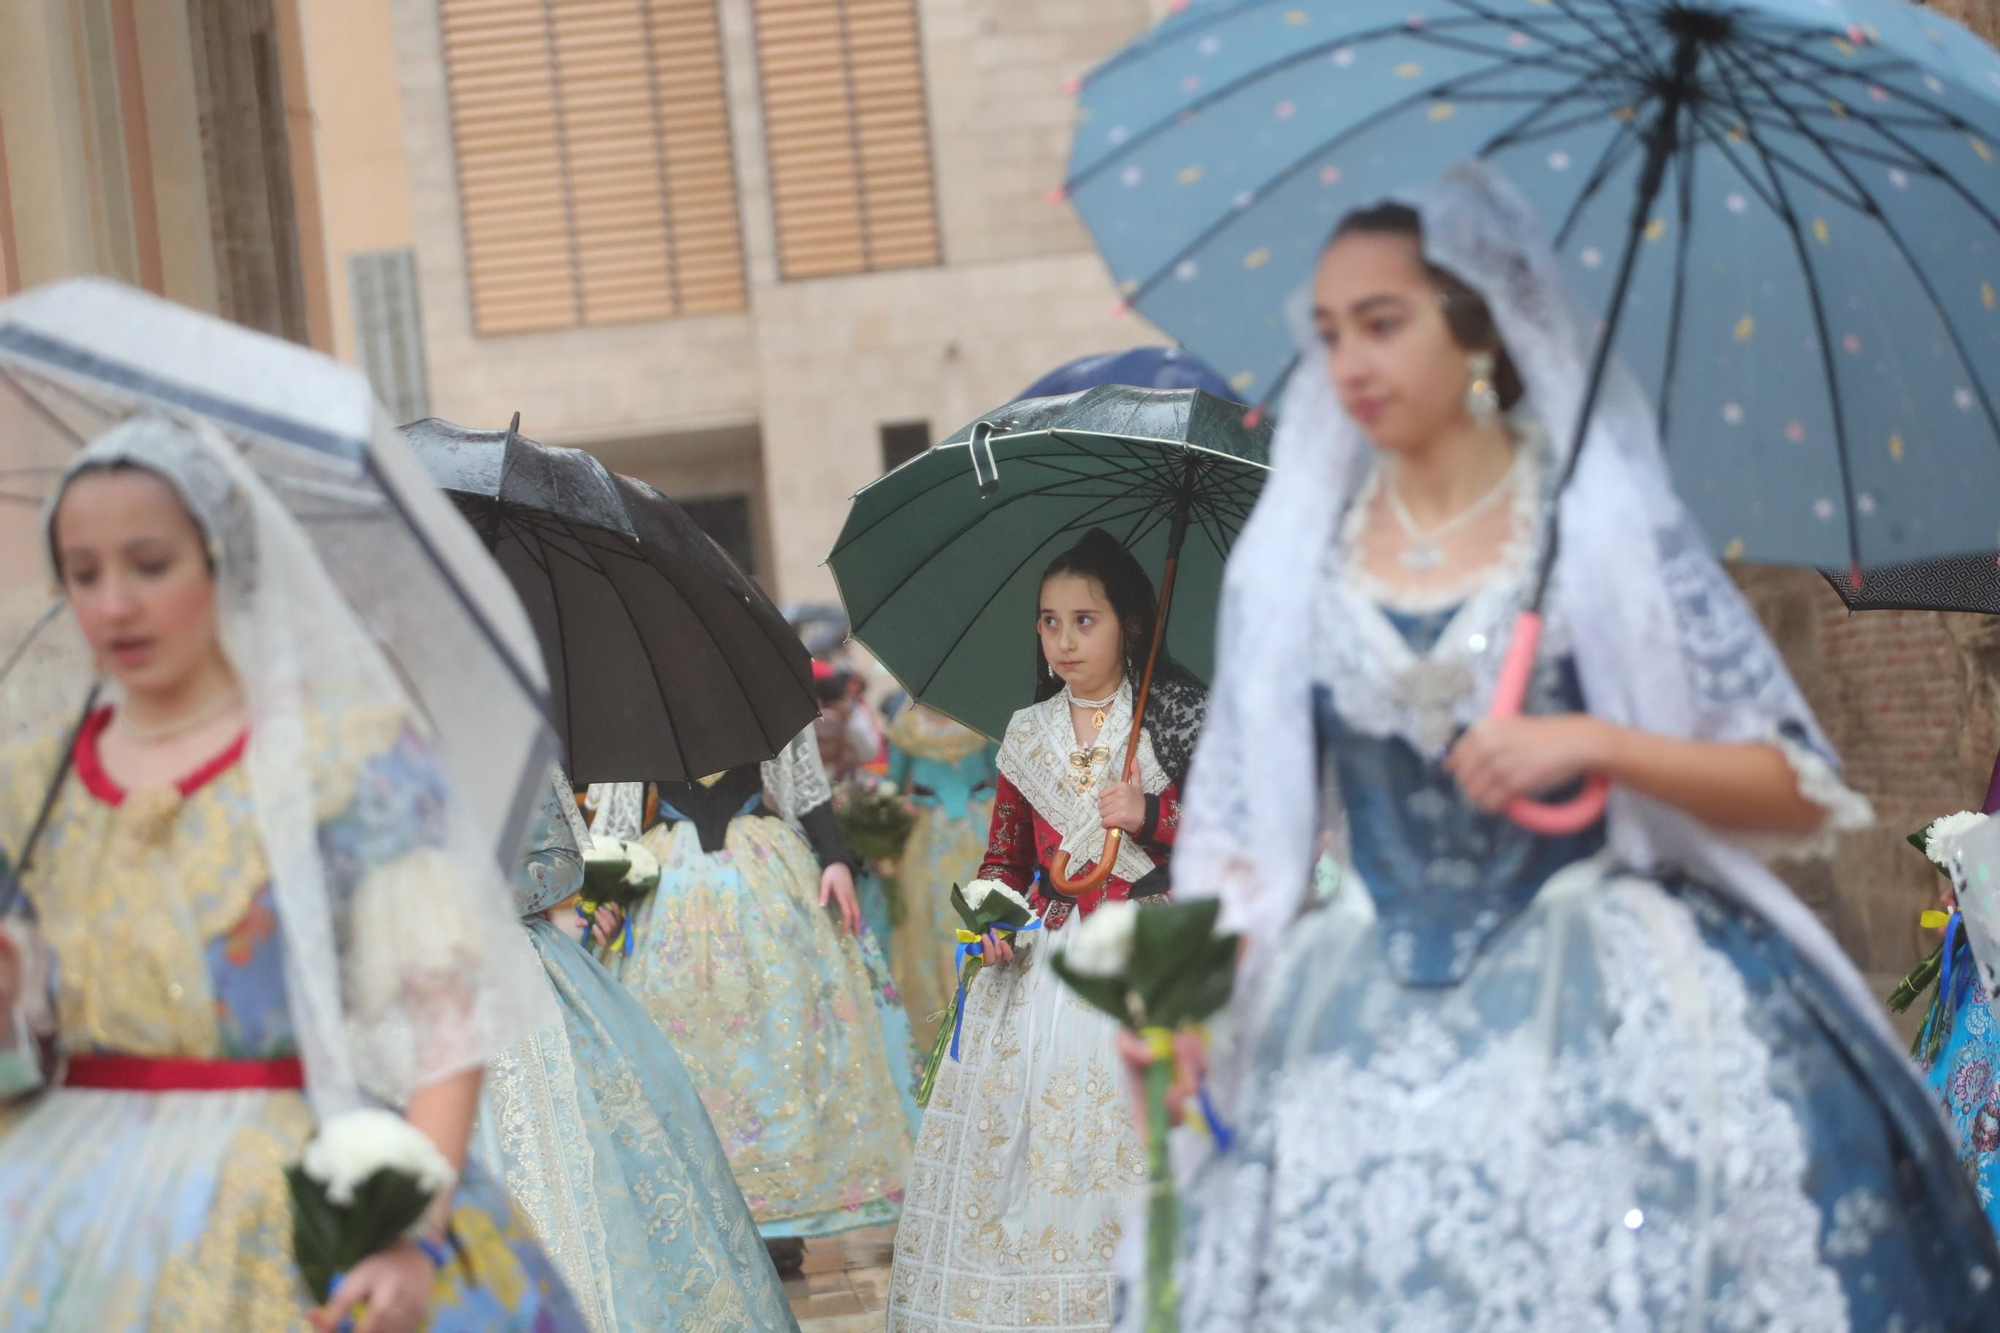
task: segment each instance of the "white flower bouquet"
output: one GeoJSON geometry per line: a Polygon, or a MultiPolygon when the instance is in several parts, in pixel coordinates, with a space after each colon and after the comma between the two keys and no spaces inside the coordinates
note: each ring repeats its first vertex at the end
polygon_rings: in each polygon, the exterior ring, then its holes
{"type": "Polygon", "coordinates": [[[1009,939],[1021,932],[1041,929],[1041,921],[1024,895],[1000,881],[979,879],[964,887],[953,885],[950,902],[964,924],[957,932],[956,960],[960,975],[958,987],[926,1064],[917,1093],[917,1104],[927,1107],[943,1058],[948,1053],[956,1062],[966,988],[984,964],[984,937],[991,931],[1009,939]]]}
{"type": "Polygon", "coordinates": [[[1146,1241],[1146,1285],[1144,1327],[1147,1333],[1175,1333],[1179,1299],[1172,1270],[1179,1229],[1177,1202],[1167,1155],[1168,1095],[1174,1076],[1173,1033],[1184,1025],[1199,1024],[1224,1008],[1233,987],[1238,937],[1218,931],[1219,900],[1199,899],[1144,906],[1128,902],[1103,903],[1077,926],[1068,950],[1052,959],[1055,972],[1078,996],[1140,1035],[1152,1055],[1145,1076],[1149,1180],[1146,1241]]]}
{"type": "Polygon", "coordinates": [[[364,1108],[331,1118],[305,1148],[300,1162],[286,1169],[293,1221],[294,1254],[307,1285],[320,1305],[328,1300],[342,1275],[362,1260],[415,1233],[433,1204],[455,1186],[456,1172],[428,1137],[394,1112],[364,1108]]]}
{"type": "Polygon", "coordinates": [[[656,890],[663,870],[655,855],[640,843],[609,838],[597,839],[584,857],[585,883],[576,908],[583,923],[585,948],[589,948],[590,934],[597,910],[607,905],[618,907],[625,919],[621,937],[607,945],[606,951],[632,952],[633,934],[629,917],[632,907],[656,890]]]}
{"type": "MultiPolygon", "coordinates": [[[[1926,1065],[1935,1059],[1950,1031],[1963,986],[1938,984],[1951,975],[1971,977],[1969,947],[1954,903],[1952,911],[1928,910],[1919,917],[1923,927],[1943,931],[1940,943],[1901,980],[1886,999],[1893,1012],[1904,1012],[1927,992],[1936,987],[1912,1047],[1912,1055],[1926,1065]]],[[[1986,824],[1988,816],[1977,812],[1963,811],[1937,818],[1905,838],[1908,843],[1923,855],[1941,875],[1951,878],[1954,852],[1961,838],[1986,824]]]]}

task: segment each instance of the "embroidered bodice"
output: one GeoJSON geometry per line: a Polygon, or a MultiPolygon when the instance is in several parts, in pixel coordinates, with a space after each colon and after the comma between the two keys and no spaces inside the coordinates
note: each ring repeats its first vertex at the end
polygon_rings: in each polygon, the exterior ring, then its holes
{"type": "MultiPolygon", "coordinates": [[[[1403,737],[1368,735],[1347,725],[1335,707],[1330,689],[1315,689],[1318,736],[1335,778],[1347,828],[1349,860],[1369,889],[1394,973],[1408,984],[1441,985],[1462,981],[1484,943],[1522,911],[1556,871],[1599,850],[1606,838],[1602,822],[1570,838],[1542,838],[1474,805],[1442,767],[1442,754],[1424,754],[1403,737]]],[[[1532,681],[1526,712],[1544,715],[1582,710],[1583,701],[1573,662],[1565,657],[1541,662],[1532,681]]],[[[1426,613],[1381,612],[1417,653],[1428,654],[1454,617],[1452,608],[1426,613]]]]}
{"type": "MultiPolygon", "coordinates": [[[[96,737],[110,714],[96,715],[79,735],[75,761],[38,843],[23,887],[54,959],[51,979],[59,1036],[69,1050],[162,1057],[271,1058],[296,1053],[284,974],[284,940],[240,744],[176,785],[126,794],[106,774],[96,756],[96,737]]],[[[422,888],[422,853],[443,842],[442,805],[430,799],[437,776],[427,745],[390,719],[357,713],[320,737],[319,744],[349,756],[318,829],[330,894],[360,907],[367,935],[408,929],[410,891],[422,888]]],[[[0,757],[0,879],[24,840],[59,758],[61,737],[51,736],[0,757]]]]}
{"type": "Polygon", "coordinates": [[[995,782],[997,749],[977,733],[944,719],[928,721],[918,705],[899,712],[887,731],[891,752],[889,776],[913,802],[942,810],[949,817],[962,817],[973,799],[991,792],[995,782]]]}
{"type": "MultiPolygon", "coordinates": [[[[1102,886],[1078,900],[1065,896],[1050,886],[1045,872],[1057,851],[1068,850],[1072,876],[1085,873],[1102,853],[1104,833],[1097,814],[1097,792],[1120,776],[1132,719],[1132,691],[1126,685],[1113,704],[1098,742],[1113,756],[1086,786],[1078,787],[1070,757],[1077,747],[1068,705],[1061,694],[1015,713],[1001,748],[987,858],[977,874],[1028,892],[1047,929],[1058,929],[1073,911],[1087,916],[1099,902],[1156,896],[1167,890],[1164,868],[1180,823],[1180,783],[1155,754],[1150,723],[1141,729],[1139,784],[1146,797],[1142,828],[1121,841],[1113,873],[1102,886]]],[[[1190,705],[1198,724],[1201,699],[1190,705]]]]}

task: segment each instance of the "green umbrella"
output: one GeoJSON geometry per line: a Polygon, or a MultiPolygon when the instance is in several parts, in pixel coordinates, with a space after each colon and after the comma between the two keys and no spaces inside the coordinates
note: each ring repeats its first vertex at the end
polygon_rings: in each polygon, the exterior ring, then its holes
{"type": "MultiPolygon", "coordinates": [[[[1243,407],[1198,390],[1146,390],[1107,384],[1067,396],[1023,400],[989,414],[859,492],[829,561],[855,636],[918,700],[992,738],[1002,736],[1012,712],[1032,702],[1035,688],[1032,633],[1040,575],[1048,563],[1092,527],[1105,528],[1158,577],[1164,646],[1175,659],[1205,681],[1212,668],[1215,623],[1226,557],[1268,473],[1269,425],[1245,426],[1243,407]]],[[[1149,658],[1136,706],[1142,716],[1152,663],[1149,658]]]]}

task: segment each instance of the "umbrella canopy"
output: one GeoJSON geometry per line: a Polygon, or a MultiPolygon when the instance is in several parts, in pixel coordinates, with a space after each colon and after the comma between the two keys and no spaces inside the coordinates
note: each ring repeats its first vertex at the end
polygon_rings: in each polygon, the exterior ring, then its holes
{"type": "Polygon", "coordinates": [[[516,431],[476,431],[431,418],[403,427],[401,434],[481,537],[525,604],[549,668],[552,711],[567,751],[567,771],[576,782],[685,781],[772,757],[816,717],[808,655],[772,602],[677,505],[641,482],[611,473],[585,450],[545,447],[516,431]]]}
{"type": "Polygon", "coordinates": [[[1994,549],[2000,448],[2000,56],[1940,14],[1890,0],[1211,0],[1186,7],[1087,77],[1067,187],[1128,303],[1222,369],[1240,395],[1271,395],[1299,353],[1283,314],[1340,216],[1470,157],[1486,158],[1526,194],[1551,228],[1575,284],[1616,329],[1618,350],[1659,405],[1677,487],[1725,555],[1770,562],[1864,569],[1994,549]]]}
{"type": "Polygon", "coordinates": [[[1201,360],[1180,349],[1164,347],[1139,347],[1125,351],[1087,356],[1073,360],[1045,374],[1019,396],[1023,398],[1048,397],[1074,393],[1104,384],[1121,384],[1143,388],[1166,389],[1180,388],[1197,389],[1228,400],[1236,396],[1222,376],[1201,360]]]}
{"type": "Polygon", "coordinates": [[[431,724],[477,827],[494,835],[493,856],[511,877],[527,812],[546,785],[550,743],[546,681],[533,630],[506,579],[399,439],[361,374],[317,353],[99,278],[54,283],[0,303],[0,569],[0,745],[76,716],[95,674],[78,632],[48,590],[40,513],[80,447],[134,414],[161,413],[222,434],[305,532],[318,561],[431,724]]]}
{"type": "Polygon", "coordinates": [[[1043,568],[1093,526],[1120,539],[1157,580],[1166,563],[1178,515],[1186,525],[1166,650],[1203,680],[1211,669],[1223,565],[1268,471],[1269,426],[1245,427],[1241,406],[1196,390],[1154,390],[1105,385],[1078,394],[1016,402],[972,424],[858,493],[829,561],[855,634],[917,700],[993,738],[1001,736],[1013,712],[1033,701],[1035,601],[1043,568]]]}
{"type": "Polygon", "coordinates": [[[1868,570],[1859,588],[1848,573],[1821,571],[1850,611],[1881,610],[1957,611],[2000,615],[2000,567],[1993,556],[1986,554],[1868,570]]]}

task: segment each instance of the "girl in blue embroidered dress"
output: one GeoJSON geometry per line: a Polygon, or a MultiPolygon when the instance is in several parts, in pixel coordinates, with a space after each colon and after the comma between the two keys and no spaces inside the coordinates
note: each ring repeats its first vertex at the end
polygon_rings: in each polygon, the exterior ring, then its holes
{"type": "Polygon", "coordinates": [[[1236,1141],[1189,1182],[1182,1285],[1184,1328],[1277,1333],[1311,1329],[1968,1329],[1996,1327],[2000,1257],[1917,1084],[1849,963],[1757,858],[1773,838],[1810,841],[1869,819],[1775,653],[1669,489],[1644,399],[1615,372],[1596,412],[1573,485],[1553,503],[1548,483],[1579,408],[1587,343],[1523,204],[1484,168],[1462,168],[1441,184],[1349,218],[1320,260],[1307,350],[1280,419],[1274,477],[1229,564],[1217,689],[1194,771],[1177,861],[1176,890],[1223,897],[1226,923],[1251,937],[1213,1077],[1236,1141]],[[1563,527],[1548,629],[1525,717],[1483,721],[1508,630],[1555,502],[1563,527]],[[1565,838],[1530,835],[1502,813],[1515,798],[1560,796],[1593,771],[1615,783],[1607,818],[1565,838]],[[1316,910],[1305,901],[1316,854],[1344,862],[1341,890],[1316,910]]]}

